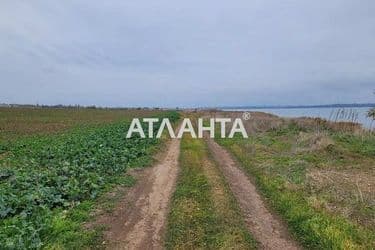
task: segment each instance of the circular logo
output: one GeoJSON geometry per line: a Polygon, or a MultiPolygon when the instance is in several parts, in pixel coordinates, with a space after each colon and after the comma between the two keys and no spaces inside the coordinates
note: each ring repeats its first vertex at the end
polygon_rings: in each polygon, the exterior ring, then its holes
{"type": "Polygon", "coordinates": [[[251,116],[250,112],[244,112],[242,116],[243,119],[247,121],[248,120],[252,117],[251,116]]]}

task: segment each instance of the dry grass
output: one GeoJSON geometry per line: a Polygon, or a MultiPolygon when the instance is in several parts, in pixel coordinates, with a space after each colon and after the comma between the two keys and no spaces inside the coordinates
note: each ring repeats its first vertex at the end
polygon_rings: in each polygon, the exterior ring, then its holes
{"type": "Polygon", "coordinates": [[[302,152],[310,151],[323,150],[330,146],[334,145],[334,142],[327,133],[323,132],[319,133],[311,133],[303,132],[301,131],[296,139],[295,143],[293,147],[295,153],[302,152]]]}
{"type": "MultiPolygon", "coordinates": [[[[246,131],[250,134],[254,134],[259,132],[266,131],[279,128],[286,125],[286,120],[275,115],[270,114],[261,112],[250,112],[251,116],[249,120],[242,119],[243,111],[233,111],[229,112],[223,111],[215,111],[217,112],[209,111],[202,111],[198,112],[194,112],[195,116],[207,119],[212,118],[231,118],[233,122],[234,118],[241,118],[243,121],[246,131]]],[[[230,130],[231,126],[226,126],[226,133],[228,134],[230,130]]]]}
{"type": "Polygon", "coordinates": [[[340,132],[357,133],[361,131],[364,131],[361,126],[360,124],[353,122],[329,121],[324,119],[318,118],[314,118],[303,117],[299,118],[293,118],[287,119],[291,122],[295,123],[298,127],[309,130],[314,130],[312,131],[318,132],[327,130],[331,130],[335,132],[340,132]]]}
{"type": "Polygon", "coordinates": [[[369,228],[375,229],[375,218],[373,213],[371,216],[371,212],[366,210],[375,207],[375,171],[373,170],[352,169],[336,170],[329,169],[325,170],[319,169],[311,169],[306,175],[306,185],[310,187],[315,194],[319,194],[319,197],[315,197],[320,203],[320,207],[334,213],[339,214],[348,219],[352,220],[369,228]]]}

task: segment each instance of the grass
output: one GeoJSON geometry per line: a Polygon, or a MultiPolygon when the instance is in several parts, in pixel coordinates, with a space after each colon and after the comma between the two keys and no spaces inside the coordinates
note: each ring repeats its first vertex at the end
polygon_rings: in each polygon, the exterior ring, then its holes
{"type": "Polygon", "coordinates": [[[338,134],[334,134],[334,137],[337,142],[338,143],[343,147],[348,150],[354,153],[360,154],[361,156],[368,157],[375,157],[375,135],[373,134],[367,134],[367,135],[363,137],[345,133],[336,133],[338,134]]]}
{"type": "Polygon", "coordinates": [[[231,248],[242,249],[255,249],[255,243],[245,227],[237,206],[224,181],[218,170],[210,158],[204,141],[188,138],[183,138],[181,144],[180,165],[181,171],[179,175],[177,186],[173,196],[171,210],[168,221],[168,229],[166,239],[166,245],[167,249],[227,249],[231,248]]]}
{"type": "Polygon", "coordinates": [[[102,233],[105,228],[97,225],[82,228],[82,224],[86,224],[95,219],[97,212],[93,211],[99,211],[110,212],[111,210],[118,201],[122,193],[126,192],[127,188],[133,186],[136,181],[131,175],[121,175],[117,183],[107,188],[107,192],[111,191],[115,185],[116,187],[116,196],[114,197],[110,196],[105,193],[95,200],[87,200],[81,203],[69,211],[65,210],[56,210],[51,221],[50,231],[45,241],[43,249],[100,249],[102,245],[102,233]]]}
{"type": "Polygon", "coordinates": [[[373,192],[365,187],[375,184],[371,177],[375,173],[371,170],[375,164],[374,151],[374,138],[370,137],[363,139],[350,134],[328,131],[319,135],[314,132],[292,125],[257,134],[247,139],[238,138],[232,139],[218,139],[219,143],[229,149],[242,165],[248,174],[255,177],[258,187],[271,205],[286,221],[292,231],[305,247],[316,249],[372,249],[375,245],[375,234],[373,221],[375,213],[373,205],[373,192]],[[362,182],[355,181],[356,178],[362,182]]]}

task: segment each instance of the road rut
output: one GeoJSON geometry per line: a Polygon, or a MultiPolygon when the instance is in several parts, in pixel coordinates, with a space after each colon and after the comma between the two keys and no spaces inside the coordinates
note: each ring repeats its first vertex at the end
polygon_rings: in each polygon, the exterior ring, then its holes
{"type": "Polygon", "coordinates": [[[241,169],[229,153],[212,139],[207,139],[208,145],[213,157],[219,166],[229,184],[230,188],[239,204],[245,220],[247,227],[254,237],[260,244],[260,248],[267,249],[300,249],[299,245],[293,240],[284,224],[274,215],[268,210],[263,201],[255,186],[248,177],[241,169]]]}
{"type": "Polygon", "coordinates": [[[121,203],[110,216],[105,224],[109,225],[109,229],[105,233],[105,240],[107,249],[163,249],[163,239],[171,196],[173,192],[177,177],[178,171],[178,162],[180,146],[180,139],[171,139],[167,147],[167,151],[163,159],[154,166],[143,170],[135,186],[129,190],[121,203]]]}

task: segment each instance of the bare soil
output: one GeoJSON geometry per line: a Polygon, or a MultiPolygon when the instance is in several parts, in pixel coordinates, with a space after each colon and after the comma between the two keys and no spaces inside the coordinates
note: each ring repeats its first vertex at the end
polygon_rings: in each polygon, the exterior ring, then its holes
{"type": "Polygon", "coordinates": [[[291,237],[286,227],[280,219],[269,211],[257,190],[255,186],[245,173],[241,169],[229,153],[223,148],[211,139],[207,139],[209,148],[214,158],[217,162],[224,175],[228,182],[230,188],[239,204],[244,217],[245,222],[249,230],[253,235],[255,239],[259,242],[260,247],[264,249],[300,249],[299,245],[291,237]]]}
{"type": "Polygon", "coordinates": [[[128,191],[111,214],[104,215],[97,219],[96,223],[109,227],[104,234],[104,244],[107,249],[163,249],[163,241],[167,215],[168,215],[170,200],[175,184],[178,172],[178,160],[179,156],[180,140],[176,139],[172,139],[167,145],[167,149],[165,154],[155,166],[141,170],[138,170],[136,174],[138,179],[136,185],[128,191]]]}

